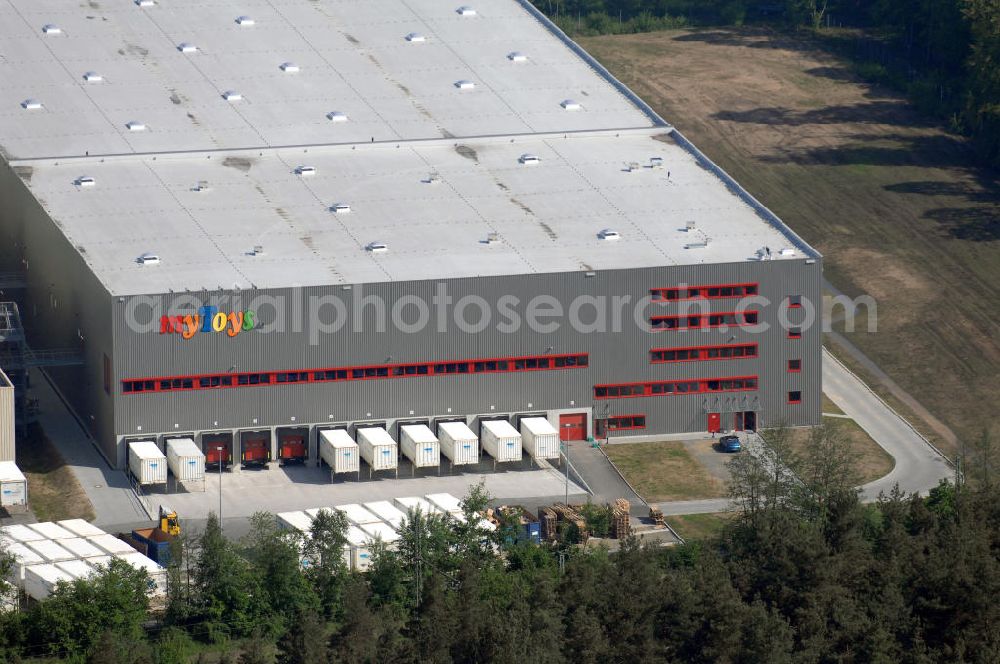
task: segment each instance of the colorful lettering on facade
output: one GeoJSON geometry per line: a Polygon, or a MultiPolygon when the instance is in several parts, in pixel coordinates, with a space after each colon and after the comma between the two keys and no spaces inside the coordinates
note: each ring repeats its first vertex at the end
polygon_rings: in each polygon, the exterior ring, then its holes
{"type": "Polygon", "coordinates": [[[160,334],[179,334],[185,339],[191,339],[198,333],[224,333],[231,337],[236,337],[240,332],[253,330],[256,324],[255,312],[251,311],[220,312],[216,306],[201,306],[196,314],[161,316],[160,334]]]}

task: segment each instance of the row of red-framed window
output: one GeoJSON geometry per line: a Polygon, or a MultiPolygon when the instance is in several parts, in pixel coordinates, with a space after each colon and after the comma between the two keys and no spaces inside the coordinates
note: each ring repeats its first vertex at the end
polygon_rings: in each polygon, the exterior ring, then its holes
{"type": "Polygon", "coordinates": [[[215,389],[302,383],[331,382],[470,374],[519,372],[526,371],[576,369],[589,367],[589,356],[585,354],[560,354],[553,355],[474,359],[427,363],[385,364],[354,367],[346,367],[270,372],[236,373],[142,378],[122,380],[123,393],[139,393],[215,389]]]}
{"type": "Polygon", "coordinates": [[[670,348],[654,348],[650,350],[650,362],[654,364],[665,363],[722,360],[750,358],[758,358],[758,344],[753,343],[749,344],[733,344],[670,348]]]}
{"type": "Polygon", "coordinates": [[[653,301],[660,302],[665,302],[700,299],[714,299],[737,298],[752,296],[759,294],[759,283],[739,283],[737,284],[718,284],[670,287],[650,289],[650,294],[653,301]]]}
{"type": "Polygon", "coordinates": [[[625,414],[623,415],[615,415],[605,418],[605,427],[607,431],[638,430],[646,428],[646,416],[643,414],[625,414]]]}
{"type": "Polygon", "coordinates": [[[604,399],[671,396],[707,393],[750,391],[758,389],[758,376],[740,376],[732,377],[681,380],[669,380],[614,384],[594,385],[594,398],[600,400],[604,399]]]}
{"type": "Polygon", "coordinates": [[[755,310],[736,312],[723,312],[704,314],[674,315],[660,316],[650,316],[651,327],[654,332],[663,331],[675,331],[724,327],[736,327],[757,325],[759,320],[759,311],[755,310]]]}

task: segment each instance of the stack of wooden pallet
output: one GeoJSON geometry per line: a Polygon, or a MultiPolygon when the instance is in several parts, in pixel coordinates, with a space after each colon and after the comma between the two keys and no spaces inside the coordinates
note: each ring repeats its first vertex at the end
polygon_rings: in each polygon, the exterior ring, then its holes
{"type": "Polygon", "coordinates": [[[649,512],[649,516],[656,526],[661,528],[665,527],[665,518],[663,512],[658,508],[651,506],[649,512]]]}
{"type": "Polygon", "coordinates": [[[586,522],[582,515],[575,509],[571,506],[560,503],[556,503],[553,508],[557,514],[560,521],[575,525],[580,535],[581,541],[586,541],[588,534],[586,522]]]}
{"type": "Polygon", "coordinates": [[[551,508],[547,507],[543,507],[539,509],[538,515],[541,526],[541,539],[549,541],[553,541],[557,538],[558,532],[558,518],[557,513],[551,508]]]}
{"type": "Polygon", "coordinates": [[[630,533],[630,504],[628,500],[623,498],[617,498],[611,505],[611,524],[610,533],[612,538],[620,539],[627,537],[630,533]]]}

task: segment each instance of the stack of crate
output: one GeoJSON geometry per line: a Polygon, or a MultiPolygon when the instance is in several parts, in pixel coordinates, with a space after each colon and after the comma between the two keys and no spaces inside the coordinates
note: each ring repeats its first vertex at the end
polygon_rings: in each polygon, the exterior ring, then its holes
{"type": "Polygon", "coordinates": [[[569,523],[574,524],[579,532],[581,541],[585,541],[588,536],[586,521],[580,513],[571,506],[557,502],[553,507],[558,516],[559,520],[569,523]]]}
{"type": "Polygon", "coordinates": [[[617,498],[611,505],[611,524],[610,533],[612,538],[620,539],[627,537],[630,533],[630,504],[628,500],[623,498],[617,498]]]}
{"type": "Polygon", "coordinates": [[[661,528],[665,528],[665,518],[663,512],[658,508],[651,506],[649,512],[649,516],[656,526],[661,528]]]}
{"type": "Polygon", "coordinates": [[[541,536],[543,540],[550,541],[554,541],[557,537],[558,532],[557,527],[557,513],[551,508],[547,507],[543,507],[539,509],[538,515],[541,526],[541,536]]]}

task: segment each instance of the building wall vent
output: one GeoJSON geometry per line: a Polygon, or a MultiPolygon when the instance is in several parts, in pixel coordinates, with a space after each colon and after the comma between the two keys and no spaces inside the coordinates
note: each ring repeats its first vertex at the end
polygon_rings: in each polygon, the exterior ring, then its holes
{"type": "Polygon", "coordinates": [[[519,156],[519,162],[523,165],[536,165],[540,163],[540,159],[537,155],[526,153],[519,156]]]}
{"type": "Polygon", "coordinates": [[[291,62],[285,62],[280,65],[281,70],[286,73],[297,73],[300,71],[299,67],[295,64],[291,62]]]}
{"type": "Polygon", "coordinates": [[[295,173],[300,176],[313,176],[316,172],[316,168],[312,166],[302,165],[295,168],[295,173]]]}
{"type": "Polygon", "coordinates": [[[520,63],[527,62],[528,58],[523,52],[515,51],[508,54],[507,57],[511,62],[520,63]]]}
{"type": "Polygon", "coordinates": [[[151,7],[156,5],[155,0],[135,0],[135,4],[140,7],[151,7]]]}
{"type": "Polygon", "coordinates": [[[242,94],[236,91],[229,90],[223,93],[222,96],[224,100],[232,102],[242,100],[242,94]]]}
{"type": "Polygon", "coordinates": [[[561,107],[568,111],[577,111],[582,108],[579,103],[572,99],[565,99],[560,103],[561,107]]]}
{"type": "Polygon", "coordinates": [[[235,20],[236,23],[241,26],[246,27],[254,26],[255,24],[254,19],[248,16],[238,16],[235,20]]]}
{"type": "Polygon", "coordinates": [[[146,126],[144,123],[136,121],[129,121],[125,125],[129,132],[141,132],[146,130],[146,126]]]}
{"type": "Polygon", "coordinates": [[[38,110],[43,108],[42,103],[36,99],[30,98],[22,101],[21,104],[22,108],[26,110],[38,110]]]}
{"type": "Polygon", "coordinates": [[[377,241],[373,241],[364,248],[371,253],[384,253],[388,251],[388,246],[383,242],[377,241]]]}
{"type": "Polygon", "coordinates": [[[340,111],[332,111],[326,116],[329,121],[337,123],[348,122],[348,116],[344,113],[340,111]]]}
{"type": "Polygon", "coordinates": [[[347,214],[351,213],[351,205],[344,203],[335,203],[329,210],[335,214],[347,214]]]}
{"type": "Polygon", "coordinates": [[[93,71],[89,71],[83,74],[83,79],[87,82],[101,82],[104,80],[102,75],[93,71]]]}
{"type": "Polygon", "coordinates": [[[136,260],[137,263],[141,265],[156,265],[160,264],[161,260],[157,254],[150,252],[146,252],[139,256],[136,260]]]}
{"type": "Polygon", "coordinates": [[[462,79],[464,80],[455,81],[454,86],[461,90],[471,90],[475,88],[475,83],[471,81],[462,79]]]}
{"type": "Polygon", "coordinates": [[[460,16],[464,16],[469,17],[477,15],[477,11],[473,7],[469,6],[460,6],[456,11],[460,16]]]}
{"type": "Polygon", "coordinates": [[[92,187],[96,185],[96,182],[94,178],[90,176],[79,176],[75,182],[76,185],[81,188],[92,187]]]}
{"type": "Polygon", "coordinates": [[[62,34],[61,28],[54,24],[47,24],[42,27],[43,33],[49,35],[58,35],[62,34]]]}
{"type": "Polygon", "coordinates": [[[177,48],[180,52],[185,53],[194,53],[198,51],[198,47],[191,43],[187,42],[183,42],[178,44],[177,48]]]}
{"type": "Polygon", "coordinates": [[[422,43],[426,41],[426,38],[423,34],[415,32],[411,32],[405,36],[406,41],[413,43],[422,43]]]}

